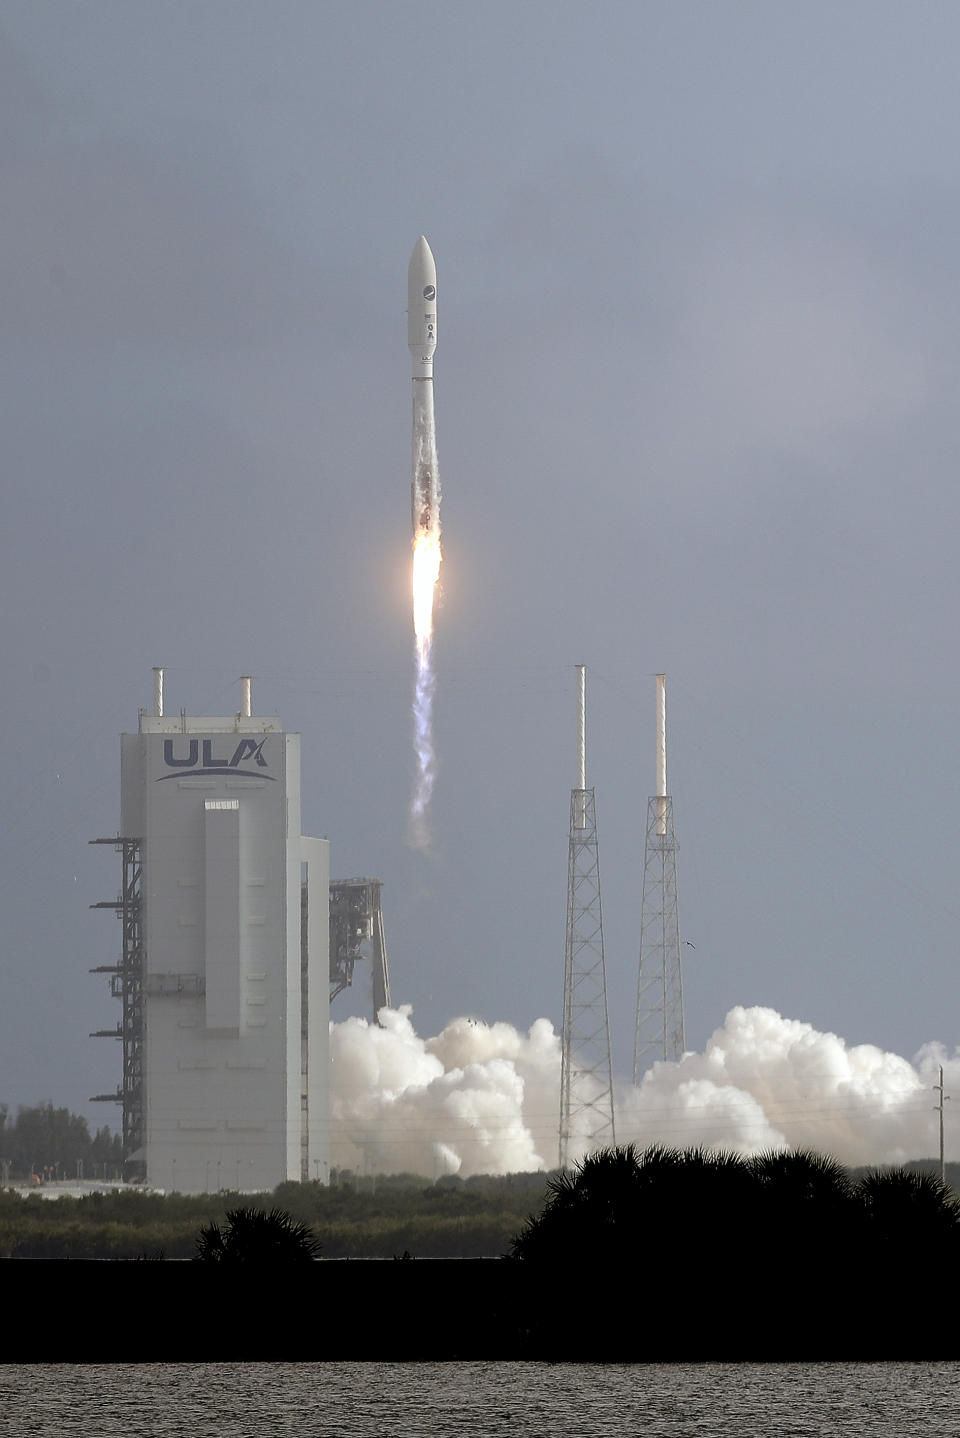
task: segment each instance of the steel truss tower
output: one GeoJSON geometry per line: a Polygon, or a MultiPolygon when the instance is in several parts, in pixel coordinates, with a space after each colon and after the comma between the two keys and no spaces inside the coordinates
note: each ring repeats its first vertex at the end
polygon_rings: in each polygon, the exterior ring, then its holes
{"type": "Polygon", "coordinates": [[[122,856],[123,873],[121,894],[117,900],[96,903],[90,908],[114,910],[122,923],[122,950],[119,964],[95,967],[91,972],[110,974],[111,994],[122,1001],[121,1022],[113,1029],[96,1031],[90,1036],[120,1039],[123,1047],[123,1073],[121,1085],[115,1093],[94,1096],[91,1101],[118,1102],[122,1105],[122,1129],[125,1170],[127,1178],[139,1176],[139,1162],[132,1162],[144,1143],[144,1100],[143,1059],[145,962],[142,915],[143,879],[141,841],[137,838],[117,837],[90,840],[94,844],[112,845],[122,856]]]}
{"type": "Polygon", "coordinates": [[[639,1084],[646,1068],[655,1060],[679,1060],[685,1048],[681,950],[678,920],[676,850],[672,800],[667,791],[666,764],[666,700],[665,675],[657,675],[657,758],[656,795],[649,798],[648,805],[642,899],[639,968],[634,1051],[634,1084],[639,1084]]]}
{"type": "Polygon", "coordinates": [[[578,785],[571,791],[563,1025],[562,1029],[559,1167],[569,1168],[571,1152],[584,1146],[591,1149],[615,1144],[612,1071],[603,936],[595,798],[595,790],[586,788],[585,743],[585,667],[578,665],[578,785]]]}
{"type": "Polygon", "coordinates": [[[329,887],[330,975],[330,998],[331,1002],[346,988],[352,986],[354,967],[358,959],[369,957],[371,965],[372,1006],[373,1020],[377,1023],[380,1009],[391,1005],[389,974],[381,898],[382,882],[372,878],[354,878],[340,881],[331,881],[329,887]]]}

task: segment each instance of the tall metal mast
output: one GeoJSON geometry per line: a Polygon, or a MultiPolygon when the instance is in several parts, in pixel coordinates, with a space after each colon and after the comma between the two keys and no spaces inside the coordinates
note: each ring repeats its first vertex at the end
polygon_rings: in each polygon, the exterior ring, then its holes
{"type": "Polygon", "coordinates": [[[640,950],[634,1053],[634,1083],[638,1085],[645,1069],[657,1059],[678,1060],[684,1051],[684,1010],[677,897],[676,844],[672,800],[667,791],[666,740],[666,676],[656,675],[656,794],[648,799],[648,808],[642,898],[640,950]]]}
{"type": "Polygon", "coordinates": [[[585,733],[585,667],[578,664],[577,786],[571,791],[564,1002],[562,1037],[559,1166],[568,1168],[572,1151],[615,1144],[612,1072],[604,954],[595,799],[595,790],[586,788],[585,733]]]}

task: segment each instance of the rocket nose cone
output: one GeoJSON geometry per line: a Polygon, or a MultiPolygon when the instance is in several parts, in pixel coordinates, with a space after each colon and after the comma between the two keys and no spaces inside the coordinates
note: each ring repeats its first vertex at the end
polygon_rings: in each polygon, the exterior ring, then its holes
{"type": "Polygon", "coordinates": [[[423,376],[432,373],[431,365],[437,338],[437,275],[433,254],[425,237],[421,236],[414,247],[408,270],[408,343],[415,360],[422,368],[423,376]]]}
{"type": "Polygon", "coordinates": [[[410,260],[408,271],[408,276],[411,293],[415,290],[422,294],[423,287],[428,284],[436,285],[436,267],[434,257],[425,236],[420,236],[413,249],[410,260]]]}

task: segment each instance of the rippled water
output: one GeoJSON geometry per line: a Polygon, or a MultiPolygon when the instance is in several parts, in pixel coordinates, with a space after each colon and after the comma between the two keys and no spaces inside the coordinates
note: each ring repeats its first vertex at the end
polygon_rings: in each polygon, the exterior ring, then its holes
{"type": "Polygon", "coordinates": [[[923,1434],[931,1438],[960,1433],[960,1364],[578,1365],[463,1363],[437,1364],[12,1365],[0,1369],[0,1432],[23,1437],[83,1434],[85,1438],[169,1438],[170,1434],[199,1438],[451,1438],[606,1438],[611,1435],[664,1438],[788,1435],[858,1436],[923,1434]]]}

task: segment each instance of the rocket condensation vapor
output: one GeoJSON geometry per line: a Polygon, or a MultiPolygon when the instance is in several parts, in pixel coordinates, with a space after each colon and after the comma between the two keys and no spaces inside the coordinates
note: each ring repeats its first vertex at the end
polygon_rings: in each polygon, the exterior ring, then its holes
{"type": "Polygon", "coordinates": [[[408,269],[408,340],[412,361],[413,412],[412,449],[412,510],[413,544],[412,583],[416,670],[413,710],[416,769],[408,826],[408,840],[412,846],[426,851],[430,841],[429,812],[436,767],[433,733],[433,705],[435,686],[433,659],[433,610],[441,563],[440,486],[437,457],[433,383],[433,361],[437,332],[437,290],[435,261],[426,237],[420,236],[414,248],[408,269]]]}

